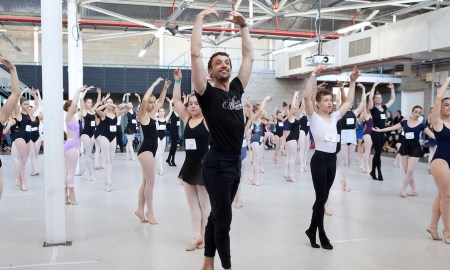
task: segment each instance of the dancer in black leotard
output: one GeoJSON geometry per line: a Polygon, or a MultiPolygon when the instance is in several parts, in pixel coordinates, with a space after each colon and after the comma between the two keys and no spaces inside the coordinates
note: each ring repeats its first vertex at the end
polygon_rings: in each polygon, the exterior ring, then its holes
{"type": "MultiPolygon", "coordinates": [[[[373,91],[378,84],[377,81],[373,86],[373,90],[371,90],[369,97],[368,104],[368,108],[370,111],[373,119],[373,123],[374,127],[381,128],[385,128],[386,113],[387,109],[391,107],[395,101],[395,89],[393,84],[391,82],[388,86],[391,90],[391,96],[389,101],[384,105],[382,105],[382,98],[381,93],[373,91]]],[[[381,170],[381,155],[382,147],[384,143],[384,133],[373,131],[371,134],[371,136],[375,153],[372,162],[372,169],[370,174],[374,181],[375,180],[383,181],[381,170]],[[379,174],[376,177],[376,171],[379,174]]]]}
{"type": "Polygon", "coordinates": [[[180,69],[174,70],[174,81],[173,100],[174,110],[185,124],[184,134],[186,150],[186,158],[181,169],[178,178],[182,180],[190,212],[193,233],[191,243],[186,247],[186,251],[190,251],[204,247],[204,234],[208,216],[210,212],[211,208],[208,195],[204,185],[201,173],[201,169],[203,158],[209,147],[209,131],[195,95],[189,95],[186,108],[181,99],[181,84],[182,74],[180,69]]]}
{"type": "Polygon", "coordinates": [[[103,136],[99,136],[101,150],[102,154],[102,160],[105,164],[106,174],[106,182],[105,180],[106,190],[108,192],[112,191],[111,182],[112,166],[112,162],[115,155],[116,145],[117,117],[125,113],[129,108],[123,104],[118,106],[113,104],[113,100],[109,98],[106,100],[106,104],[99,106],[96,110],[97,114],[99,114],[100,118],[104,123],[103,136]]]}
{"type": "MultiPolygon", "coordinates": [[[[11,91],[10,95],[4,105],[0,109],[0,132],[0,136],[3,132],[3,125],[8,119],[15,107],[18,102],[20,95],[20,88],[18,76],[16,68],[14,64],[7,58],[0,54],[0,64],[4,65],[5,67],[9,69],[10,74],[11,78],[11,91]]],[[[0,201],[2,197],[3,187],[3,167],[0,159],[0,201]]],[[[13,122],[9,120],[9,124],[13,124],[13,122]]]]}
{"type": "MultiPolygon", "coordinates": [[[[105,122],[101,120],[100,114],[96,113],[95,112],[96,129],[95,127],[94,136],[95,142],[94,165],[97,170],[105,168],[104,159],[102,159],[101,148],[101,140],[100,140],[103,135],[105,127],[105,122]]],[[[110,95],[108,92],[105,97],[102,98],[99,105],[103,105],[109,97],[110,95]]]]}
{"type": "MultiPolygon", "coordinates": [[[[171,146],[169,151],[169,155],[166,161],[169,165],[170,166],[176,166],[175,162],[174,161],[177,148],[177,146],[179,138],[179,133],[178,135],[180,123],[180,119],[177,114],[178,113],[172,113],[170,116],[170,123],[168,127],[171,139],[171,146]]],[[[172,104],[169,105],[172,106],[172,104]]]]}
{"type": "MultiPolygon", "coordinates": [[[[92,103],[92,99],[88,98],[85,98],[85,92],[81,93],[80,96],[81,111],[80,111],[83,122],[83,127],[80,138],[84,148],[84,153],[85,167],[84,176],[88,181],[92,181],[96,180],[94,174],[94,165],[92,161],[92,150],[95,144],[95,139],[94,135],[96,126],[95,116],[95,112],[96,108],[100,105],[101,101],[101,89],[97,87],[96,89],[97,95],[97,100],[94,106],[92,103]]],[[[101,131],[100,129],[98,135],[101,131]]]]}
{"type": "MultiPolygon", "coordinates": [[[[172,99],[166,98],[169,103],[170,112],[166,115],[165,110],[162,106],[158,111],[157,121],[158,147],[158,149],[155,158],[156,169],[158,173],[158,175],[163,176],[163,156],[166,145],[166,130],[169,129],[170,131],[170,125],[167,124],[173,113],[172,99]]],[[[168,166],[172,166],[170,162],[168,166]]]]}
{"type": "Polygon", "coordinates": [[[274,163],[276,164],[280,164],[279,158],[279,154],[281,146],[283,134],[283,117],[282,112],[277,108],[279,107],[275,107],[275,109],[272,115],[273,120],[275,127],[275,131],[274,135],[275,139],[274,142],[275,142],[274,163]]]}
{"type": "MultiPolygon", "coordinates": [[[[36,116],[33,114],[29,114],[30,120],[31,131],[30,132],[29,151],[29,155],[31,163],[31,171],[30,176],[39,175],[39,172],[37,162],[37,158],[41,144],[39,128],[40,122],[44,114],[40,113],[36,116]]],[[[42,109],[42,100],[40,96],[40,92],[39,89],[36,89],[36,95],[35,106],[39,107],[35,109],[42,109]]]]}
{"type": "MultiPolygon", "coordinates": [[[[38,107],[36,106],[32,109],[30,109],[29,102],[27,99],[21,99],[20,102],[21,112],[17,113],[15,117],[18,123],[19,131],[16,137],[15,144],[17,150],[18,156],[19,162],[18,160],[17,173],[16,184],[21,190],[26,191],[28,190],[25,179],[25,172],[26,164],[30,150],[31,144],[29,144],[31,137],[30,133],[31,131],[31,126],[29,114],[34,114],[38,107]]],[[[25,89],[23,93],[26,91],[31,93],[35,100],[37,99],[35,90],[25,89]]]]}
{"type": "Polygon", "coordinates": [[[294,172],[295,162],[296,159],[298,142],[300,129],[300,120],[296,119],[295,115],[297,114],[299,99],[299,92],[297,91],[293,94],[292,102],[289,106],[289,112],[287,116],[287,120],[290,125],[290,131],[286,138],[286,145],[285,143],[286,151],[286,155],[287,153],[284,169],[283,176],[287,182],[295,182],[294,172]]]}
{"type": "Polygon", "coordinates": [[[436,95],[433,107],[434,112],[431,117],[431,121],[433,128],[437,144],[437,148],[430,166],[430,170],[436,183],[439,192],[433,203],[431,222],[427,230],[435,240],[440,240],[437,232],[438,222],[441,214],[444,227],[443,233],[445,243],[450,245],[450,183],[449,179],[450,169],[450,97],[444,97],[446,90],[449,86],[450,82],[450,77],[448,77],[446,81],[441,86],[436,95]]]}
{"type": "MultiPolygon", "coordinates": [[[[135,155],[133,145],[133,141],[135,137],[135,135],[137,131],[137,116],[136,111],[134,111],[132,102],[128,102],[128,107],[132,108],[125,114],[126,118],[126,122],[125,133],[127,138],[126,151],[127,160],[132,159],[130,160],[135,160],[135,155]]],[[[139,105],[141,102],[140,96],[136,93],[134,94],[138,99],[139,105]]],[[[130,93],[128,93],[127,96],[130,96],[130,93]]]]}
{"type": "Polygon", "coordinates": [[[154,216],[153,205],[153,191],[155,176],[155,156],[157,149],[157,138],[155,114],[163,104],[168,88],[171,84],[170,80],[166,79],[165,83],[157,102],[156,97],[152,95],[154,88],[164,79],[158,78],[149,88],[142,99],[142,101],[139,112],[139,118],[144,136],[144,140],[138,152],[138,157],[142,170],[143,179],[139,189],[138,198],[138,205],[135,214],[142,222],[147,222],[151,224],[156,224],[158,223],[154,216]],[[147,211],[145,213],[145,206],[147,207],[147,211]]]}

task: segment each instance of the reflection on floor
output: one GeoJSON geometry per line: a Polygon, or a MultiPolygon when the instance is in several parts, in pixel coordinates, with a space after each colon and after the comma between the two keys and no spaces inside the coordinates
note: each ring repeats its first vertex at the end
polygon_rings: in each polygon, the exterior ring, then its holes
{"type": "MultiPolygon", "coordinates": [[[[243,183],[243,208],[234,210],[231,233],[233,269],[257,270],[342,269],[448,269],[450,262],[450,245],[446,245],[441,241],[433,241],[425,230],[429,223],[432,202],[437,192],[432,176],[427,173],[426,163],[419,163],[415,173],[419,197],[400,198],[399,194],[403,173],[401,169],[393,167],[391,158],[382,157],[384,182],[370,180],[370,175],[361,173],[355,161],[350,168],[350,192],[340,191],[340,181],[337,177],[329,199],[334,215],[325,217],[326,232],[336,248],[332,251],[311,248],[304,232],[309,224],[314,196],[310,172],[295,174],[297,183],[286,183],[282,176],[284,156],[280,165],[274,165],[271,151],[266,153],[264,164],[266,173],[262,175],[262,187],[251,186],[247,180],[250,169],[249,162],[243,183]]],[[[115,157],[113,172],[113,192],[104,192],[104,171],[96,171],[96,182],[87,182],[81,177],[75,177],[78,206],[66,206],[67,240],[73,241],[72,247],[41,248],[45,240],[44,177],[42,170],[39,176],[27,177],[29,192],[19,191],[14,184],[15,175],[10,156],[2,156],[5,186],[4,195],[0,203],[0,269],[18,268],[35,269],[139,269],[164,270],[199,269],[203,258],[202,249],[186,253],[185,248],[191,237],[190,217],[183,189],[177,177],[185,152],[179,152],[176,157],[177,168],[164,165],[164,176],[156,176],[155,197],[155,213],[159,225],[142,224],[133,214],[137,203],[137,192],[142,177],[138,161],[129,161],[119,154],[115,157]]],[[[215,269],[221,269],[217,256],[215,269]]],[[[44,159],[40,155],[39,160],[42,169],[44,159]]]]}

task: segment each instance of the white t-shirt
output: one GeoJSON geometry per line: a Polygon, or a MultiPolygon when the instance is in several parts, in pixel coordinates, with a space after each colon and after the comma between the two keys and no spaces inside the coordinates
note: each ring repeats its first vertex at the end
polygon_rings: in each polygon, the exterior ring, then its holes
{"type": "Polygon", "coordinates": [[[336,153],[337,144],[340,140],[340,136],[337,132],[337,122],[341,117],[339,110],[329,115],[332,123],[328,123],[323,119],[314,111],[311,116],[307,115],[310,126],[311,133],[313,134],[315,146],[315,150],[316,150],[328,153],[336,153]]]}

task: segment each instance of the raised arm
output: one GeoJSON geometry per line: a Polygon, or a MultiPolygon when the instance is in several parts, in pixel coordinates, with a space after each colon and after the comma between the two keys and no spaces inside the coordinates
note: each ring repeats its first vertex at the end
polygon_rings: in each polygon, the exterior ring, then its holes
{"type": "Polygon", "coordinates": [[[325,70],[325,66],[319,64],[311,74],[307,84],[304,90],[303,96],[305,104],[305,110],[307,115],[312,115],[314,111],[313,104],[313,99],[314,97],[315,99],[315,93],[313,98],[311,90],[313,85],[316,79],[316,75],[325,70]]]}
{"type": "Polygon", "coordinates": [[[259,118],[262,117],[264,111],[267,103],[268,102],[273,99],[272,98],[271,96],[270,96],[268,96],[264,98],[259,109],[255,113],[253,117],[254,122],[255,121],[259,118]]]}
{"type": "Polygon", "coordinates": [[[248,119],[244,129],[244,134],[246,134],[250,128],[253,122],[254,115],[253,114],[252,106],[249,102],[248,96],[245,103],[245,106],[248,112],[248,119]]]}
{"type": "Polygon", "coordinates": [[[240,26],[241,39],[242,43],[242,60],[240,68],[237,76],[245,89],[247,85],[251,76],[254,59],[254,54],[253,50],[252,43],[248,27],[244,17],[238,12],[234,11],[230,12],[230,17],[226,20],[240,26]]]}
{"type": "Polygon", "coordinates": [[[179,115],[183,122],[183,123],[187,123],[188,120],[190,116],[190,114],[184,105],[184,104],[181,97],[181,87],[182,73],[180,69],[177,69],[173,71],[174,82],[175,80],[172,97],[175,112],[179,115]]]}
{"type": "Polygon", "coordinates": [[[191,34],[191,49],[190,47],[191,55],[191,76],[193,85],[195,90],[199,95],[203,95],[206,88],[207,80],[205,76],[205,69],[201,53],[202,41],[202,30],[203,22],[204,18],[212,14],[214,14],[219,20],[219,16],[218,12],[212,9],[217,3],[216,1],[215,3],[208,7],[197,15],[194,24],[191,34]]]}
{"type": "Polygon", "coordinates": [[[166,122],[168,122],[173,112],[173,99],[169,99],[167,96],[166,99],[168,101],[169,105],[169,112],[165,118],[166,122]]]}
{"type": "MultiPolygon", "coordinates": [[[[33,87],[31,94],[32,92],[32,95],[34,99],[35,103],[33,107],[29,112],[29,115],[34,115],[34,114],[37,110],[39,108],[40,104],[39,100],[37,96],[37,91],[39,91],[38,89],[34,89],[33,87]]],[[[78,99],[78,95],[77,98],[75,102],[77,105],[78,99]]]]}
{"type": "Polygon", "coordinates": [[[340,112],[341,117],[352,107],[354,99],[356,81],[360,74],[360,73],[359,69],[355,66],[352,71],[350,75],[350,81],[349,90],[345,101],[344,101],[339,109],[339,114],[340,112]]]}
{"type": "Polygon", "coordinates": [[[437,131],[441,131],[443,127],[443,123],[440,117],[441,112],[442,108],[441,109],[442,102],[445,92],[449,85],[450,81],[450,77],[447,78],[447,79],[441,86],[436,94],[436,95],[433,107],[433,112],[431,116],[431,122],[433,126],[433,129],[437,131]]]}
{"type": "Polygon", "coordinates": [[[17,71],[15,65],[7,58],[0,54],[0,63],[4,65],[5,67],[9,69],[11,78],[11,92],[9,97],[5,103],[0,109],[0,123],[2,124],[6,122],[9,116],[13,111],[15,107],[18,103],[20,96],[20,86],[17,71]]]}
{"type": "Polygon", "coordinates": [[[362,84],[358,83],[357,86],[361,88],[362,92],[361,96],[361,100],[359,106],[353,111],[356,116],[363,112],[364,109],[366,105],[366,97],[365,88],[362,84]]]}
{"type": "Polygon", "coordinates": [[[389,83],[388,88],[390,88],[391,92],[391,95],[389,101],[384,105],[388,108],[389,108],[394,104],[395,100],[395,90],[394,86],[391,81],[391,83],[389,83]]]}
{"type": "Polygon", "coordinates": [[[376,88],[379,83],[378,81],[374,83],[369,93],[368,105],[368,109],[371,110],[374,106],[373,99],[375,91],[376,88]]]}
{"type": "Polygon", "coordinates": [[[122,103],[126,103],[125,102],[127,96],[130,96],[130,93],[126,93],[123,95],[122,102],[122,103]]]}
{"type": "Polygon", "coordinates": [[[124,114],[132,108],[132,106],[128,106],[128,104],[127,103],[123,103],[119,105],[118,104],[117,108],[116,112],[115,112],[117,116],[120,116],[124,114]]]}
{"type": "Polygon", "coordinates": [[[80,93],[85,93],[89,90],[92,89],[92,86],[90,87],[83,86],[77,90],[75,94],[71,100],[72,100],[71,104],[67,111],[66,116],[66,121],[70,123],[73,118],[75,113],[77,113],[78,109],[78,106],[77,106],[79,98],[80,93]]]}
{"type": "Polygon", "coordinates": [[[299,91],[295,91],[291,102],[291,108],[289,110],[287,118],[290,123],[292,123],[292,122],[296,120],[294,120],[295,109],[298,105],[299,91]]]}
{"type": "Polygon", "coordinates": [[[140,104],[141,103],[141,99],[139,95],[140,94],[135,93],[134,94],[138,99],[138,103],[140,104]]]}
{"type": "Polygon", "coordinates": [[[102,100],[101,102],[101,90],[98,86],[96,89],[97,95],[97,99],[95,104],[92,108],[94,112],[95,111],[97,107],[101,104],[102,100]]]}
{"type": "Polygon", "coordinates": [[[168,79],[166,79],[165,82],[163,89],[161,92],[161,93],[157,102],[156,103],[154,108],[151,114],[152,118],[158,110],[163,106],[167,91],[167,90],[171,84],[171,81],[168,79]]]}

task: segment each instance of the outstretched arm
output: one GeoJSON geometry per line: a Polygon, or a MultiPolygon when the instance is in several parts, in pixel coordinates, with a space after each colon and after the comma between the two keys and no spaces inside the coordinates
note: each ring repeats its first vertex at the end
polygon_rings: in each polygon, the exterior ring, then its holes
{"type": "Polygon", "coordinates": [[[168,100],[169,106],[169,112],[165,118],[166,122],[168,122],[173,112],[173,99],[170,99],[166,97],[167,102],[168,100]]]}
{"type": "Polygon", "coordinates": [[[376,86],[380,83],[378,81],[374,83],[369,93],[368,105],[368,109],[370,110],[374,107],[373,98],[375,91],[376,86]]]}
{"type": "Polygon", "coordinates": [[[5,103],[0,109],[0,123],[2,124],[6,122],[10,114],[11,114],[15,107],[18,103],[20,96],[20,86],[17,71],[15,65],[7,58],[0,54],[0,63],[2,64],[9,69],[11,78],[11,93],[9,97],[5,103]]]}
{"type": "Polygon", "coordinates": [[[445,92],[448,87],[450,83],[450,77],[448,77],[446,81],[442,84],[437,93],[435,99],[433,108],[433,112],[431,116],[431,122],[433,126],[434,130],[441,131],[443,127],[443,123],[440,117],[441,112],[442,108],[441,108],[443,96],[444,96],[445,92]]]}
{"type": "Polygon", "coordinates": [[[183,121],[183,123],[187,123],[188,120],[190,116],[190,114],[187,110],[181,98],[181,87],[182,73],[180,69],[176,69],[173,73],[175,84],[174,82],[173,95],[173,99],[174,109],[175,111],[180,117],[183,121]]]}
{"type": "Polygon", "coordinates": [[[366,104],[366,98],[365,87],[361,84],[359,83],[356,85],[362,89],[361,100],[359,105],[358,108],[355,109],[354,112],[355,115],[359,115],[363,111],[366,104]]]}
{"type": "Polygon", "coordinates": [[[324,65],[320,65],[315,68],[315,70],[311,74],[307,84],[304,90],[303,96],[304,94],[305,110],[307,115],[312,115],[314,111],[313,104],[313,99],[314,97],[315,99],[315,93],[313,97],[312,96],[311,90],[316,78],[316,75],[325,70],[325,66],[324,65]]]}
{"type": "Polygon", "coordinates": [[[253,117],[254,122],[255,121],[261,117],[262,117],[264,111],[267,103],[268,102],[273,99],[272,98],[271,96],[270,96],[268,96],[264,98],[262,103],[259,109],[255,113],[253,117]]]}
{"type": "Polygon", "coordinates": [[[97,107],[101,104],[101,89],[97,87],[96,89],[97,95],[97,100],[95,104],[95,105],[91,108],[95,111],[97,107]]]}
{"type": "Polygon", "coordinates": [[[74,96],[73,96],[71,104],[67,111],[66,116],[66,122],[71,122],[71,121],[73,118],[75,113],[77,113],[78,109],[77,103],[78,103],[80,93],[84,93],[89,90],[93,88],[92,86],[88,87],[84,86],[77,90],[74,96]]]}
{"type": "Polygon", "coordinates": [[[341,116],[341,117],[352,107],[354,99],[355,89],[356,81],[360,74],[360,73],[359,69],[355,66],[352,71],[351,75],[350,76],[350,84],[348,94],[346,98],[345,103],[344,101],[339,109],[339,112],[341,116]]]}
{"type": "Polygon", "coordinates": [[[161,92],[161,93],[157,102],[156,103],[154,108],[151,114],[152,118],[158,110],[162,107],[166,96],[167,90],[171,84],[171,81],[168,79],[166,79],[165,82],[163,89],[161,92]]]}

